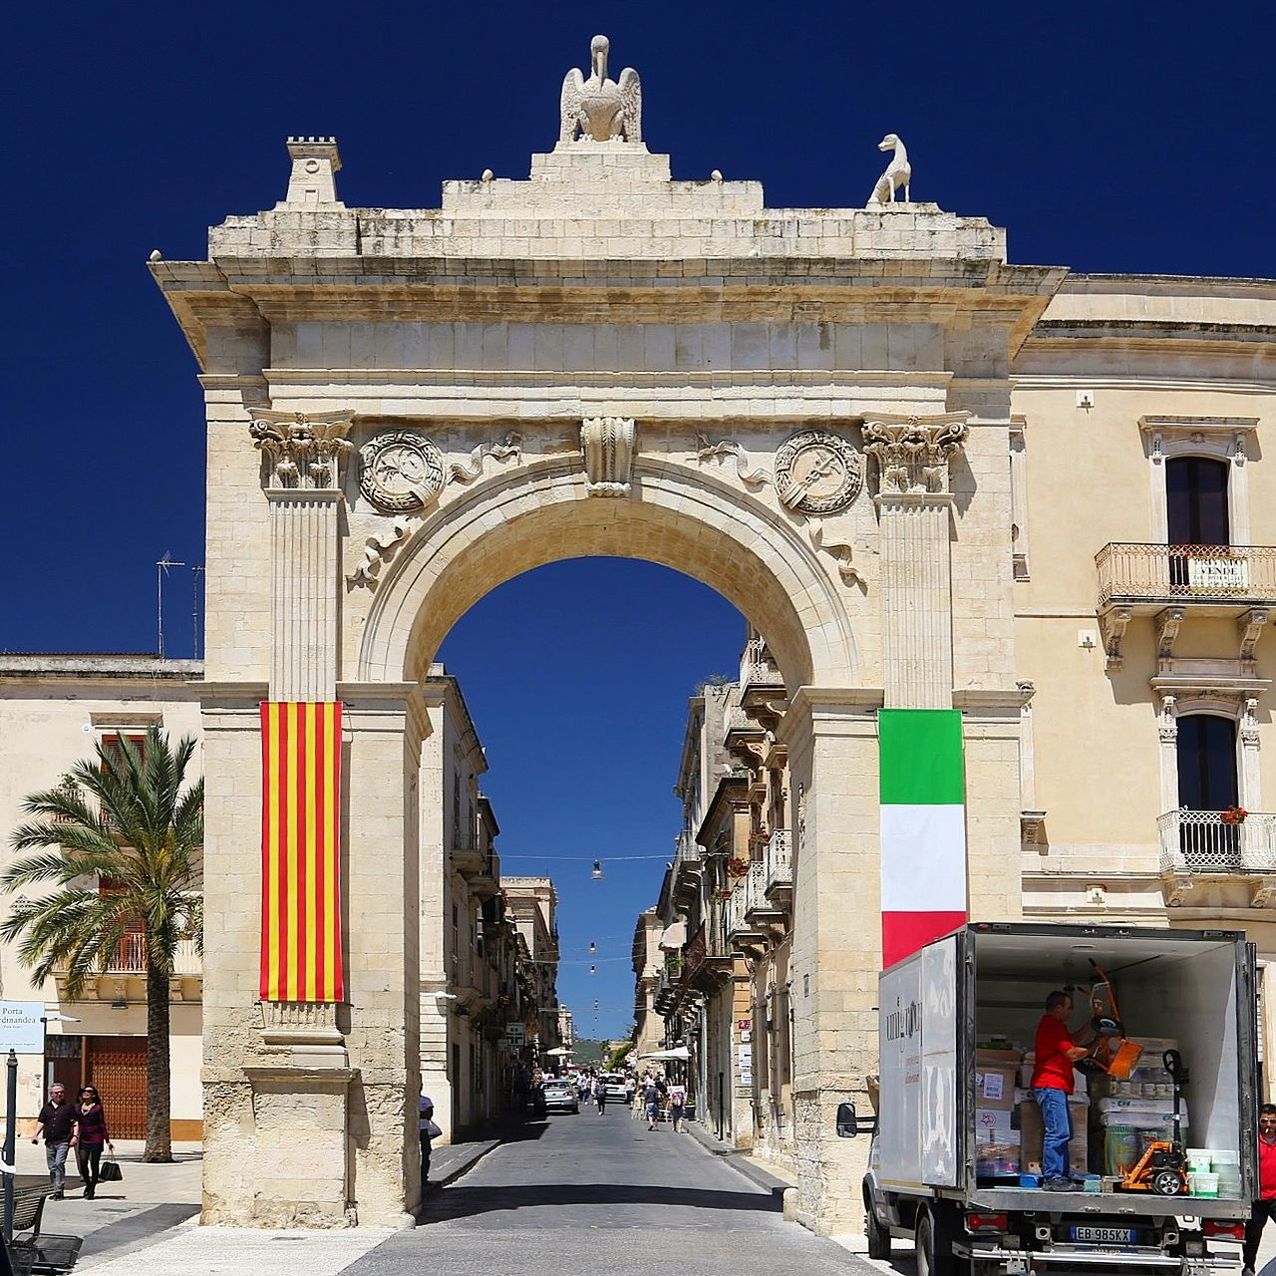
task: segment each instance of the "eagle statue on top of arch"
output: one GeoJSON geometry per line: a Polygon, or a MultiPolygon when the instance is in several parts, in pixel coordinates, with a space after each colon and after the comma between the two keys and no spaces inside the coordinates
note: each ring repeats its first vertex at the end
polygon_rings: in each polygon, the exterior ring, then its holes
{"type": "Polygon", "coordinates": [[[639,76],[634,69],[628,67],[621,71],[618,82],[607,78],[609,39],[598,34],[591,40],[591,73],[587,80],[578,68],[572,68],[564,79],[560,100],[560,143],[570,143],[585,137],[598,141],[619,139],[632,143],[641,143],[641,92],[639,76]]]}

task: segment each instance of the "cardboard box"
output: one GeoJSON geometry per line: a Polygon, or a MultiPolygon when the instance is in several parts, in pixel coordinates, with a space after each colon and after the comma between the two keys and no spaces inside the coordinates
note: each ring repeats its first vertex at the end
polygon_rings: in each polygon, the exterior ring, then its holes
{"type": "MultiPolygon", "coordinates": [[[[1044,1125],[1039,1105],[1032,1099],[1025,1099],[1020,1104],[1016,1112],[1021,1144],[1021,1165],[1024,1173],[1041,1174],[1044,1136],[1044,1125]]],[[[1089,1104],[1085,1095],[1069,1095],[1069,1109],[1073,1124],[1073,1137],[1069,1145],[1069,1168],[1074,1173],[1089,1173],[1089,1143],[1088,1132],[1089,1104]]]]}
{"type": "Polygon", "coordinates": [[[1014,1114],[1008,1110],[979,1107],[975,1111],[975,1135],[977,1143],[1018,1143],[1020,1138],[1019,1131],[1014,1128],[1014,1114]]]}
{"type": "Polygon", "coordinates": [[[994,1065],[977,1062],[975,1077],[976,1104],[978,1108],[991,1108],[1003,1110],[1008,1113],[1014,1111],[1017,1073],[1017,1066],[1008,1064],[994,1065]]]}

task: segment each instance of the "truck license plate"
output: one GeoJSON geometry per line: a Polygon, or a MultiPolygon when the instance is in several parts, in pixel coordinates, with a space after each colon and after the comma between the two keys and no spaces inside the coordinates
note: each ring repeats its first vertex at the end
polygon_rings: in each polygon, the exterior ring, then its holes
{"type": "Polygon", "coordinates": [[[1114,1227],[1088,1226],[1072,1226],[1070,1230],[1070,1239],[1076,1242],[1088,1243],[1130,1245],[1137,1244],[1139,1234],[1133,1229],[1114,1227]]]}

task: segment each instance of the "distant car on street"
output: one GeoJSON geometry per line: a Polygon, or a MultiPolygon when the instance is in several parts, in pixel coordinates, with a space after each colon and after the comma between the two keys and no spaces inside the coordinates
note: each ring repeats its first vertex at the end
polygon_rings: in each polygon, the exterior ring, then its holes
{"type": "Polygon", "coordinates": [[[605,1097],[609,1100],[624,1100],[626,1096],[626,1076],[621,1073],[609,1073],[604,1076],[605,1097]]]}
{"type": "Polygon", "coordinates": [[[572,1081],[564,1079],[551,1079],[544,1082],[542,1088],[545,1110],[575,1113],[579,1113],[579,1102],[575,1085],[572,1081]]]}

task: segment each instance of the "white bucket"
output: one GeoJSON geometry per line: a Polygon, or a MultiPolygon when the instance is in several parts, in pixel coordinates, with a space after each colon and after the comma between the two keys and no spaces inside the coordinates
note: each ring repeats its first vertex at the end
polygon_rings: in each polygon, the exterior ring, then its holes
{"type": "Polygon", "coordinates": [[[1189,1184],[1190,1190],[1193,1195],[1205,1197],[1217,1197],[1219,1193],[1219,1176],[1213,1173],[1199,1172],[1191,1172],[1189,1176],[1189,1184]]]}

